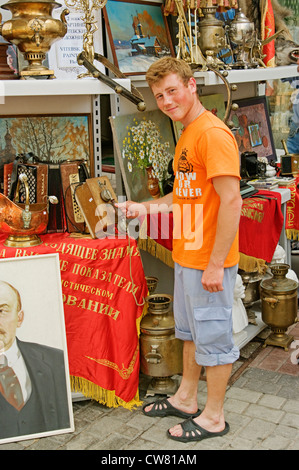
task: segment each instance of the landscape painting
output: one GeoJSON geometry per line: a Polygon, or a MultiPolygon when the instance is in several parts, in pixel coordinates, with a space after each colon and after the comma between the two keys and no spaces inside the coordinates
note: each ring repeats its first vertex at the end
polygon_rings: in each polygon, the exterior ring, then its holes
{"type": "Polygon", "coordinates": [[[79,115],[51,115],[1,116],[0,121],[0,170],[5,163],[13,162],[18,155],[31,153],[35,156],[37,161],[43,162],[60,163],[66,160],[83,160],[87,162],[88,166],[93,167],[92,141],[91,126],[91,115],[79,115]]]}
{"type": "Polygon", "coordinates": [[[138,1],[129,1],[109,0],[103,10],[106,27],[110,43],[114,63],[124,75],[144,74],[153,62],[166,55],[174,55],[173,49],[166,19],[162,10],[162,3],[154,3],[138,1]]]}

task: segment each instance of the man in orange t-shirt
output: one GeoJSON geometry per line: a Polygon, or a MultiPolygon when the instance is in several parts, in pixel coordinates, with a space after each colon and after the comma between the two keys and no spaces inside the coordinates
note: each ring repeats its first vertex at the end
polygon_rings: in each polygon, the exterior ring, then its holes
{"type": "Polygon", "coordinates": [[[176,147],[173,167],[175,178],[173,192],[161,198],[138,204],[131,201],[122,204],[128,218],[136,217],[145,212],[150,213],[153,205],[164,211],[173,211],[174,226],[173,237],[173,258],[175,263],[174,310],[176,336],[184,341],[183,364],[183,376],[179,388],[172,397],[160,399],[143,407],[144,415],[161,417],[172,415],[187,419],[167,432],[171,439],[187,442],[227,434],[230,426],[225,422],[223,408],[225,393],[232,366],[239,356],[239,350],[233,345],[232,332],[232,316],[233,294],[238,262],[238,228],[242,202],[239,186],[239,154],[236,142],[231,132],[223,122],[204,109],[198,97],[196,83],[189,65],[185,61],[166,56],[152,64],[147,73],[146,78],[160,110],[174,121],[180,121],[184,128],[176,147]],[[198,384],[202,366],[206,368],[208,398],[204,410],[198,410],[197,400],[198,384]]]}

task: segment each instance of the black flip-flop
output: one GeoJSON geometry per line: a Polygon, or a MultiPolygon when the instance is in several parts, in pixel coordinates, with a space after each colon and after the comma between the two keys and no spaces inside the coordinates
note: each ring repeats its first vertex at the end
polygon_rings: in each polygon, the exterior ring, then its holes
{"type": "Polygon", "coordinates": [[[222,431],[218,432],[212,432],[208,431],[200,426],[191,418],[190,418],[180,424],[182,428],[182,436],[173,436],[168,429],[167,434],[171,439],[185,443],[195,441],[200,441],[207,438],[222,436],[229,432],[230,428],[228,423],[225,422],[225,427],[222,431]]]}
{"type": "Polygon", "coordinates": [[[144,405],[142,411],[146,416],[157,417],[175,416],[181,418],[185,419],[198,416],[202,412],[199,410],[195,413],[187,413],[176,408],[171,405],[167,398],[162,398],[164,399],[159,399],[154,402],[148,403],[144,405]],[[153,405],[150,411],[145,411],[146,406],[147,407],[151,405],[153,405]]]}

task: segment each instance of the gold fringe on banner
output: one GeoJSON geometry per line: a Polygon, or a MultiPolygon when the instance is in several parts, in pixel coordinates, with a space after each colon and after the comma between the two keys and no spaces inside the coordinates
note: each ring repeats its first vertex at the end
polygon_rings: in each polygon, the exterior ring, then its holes
{"type": "MultiPolygon", "coordinates": [[[[127,409],[132,410],[139,406],[140,406],[144,403],[139,400],[139,389],[137,385],[137,391],[134,399],[129,402],[126,402],[120,398],[116,396],[114,391],[108,390],[105,389],[84,378],[75,376],[70,376],[71,386],[71,391],[82,393],[86,397],[94,400],[108,407],[113,407],[115,408],[121,406],[127,409]]],[[[140,325],[141,321],[146,314],[148,309],[147,301],[145,303],[143,309],[142,315],[136,319],[136,324],[138,339],[140,336],[140,325]]]]}
{"type": "Polygon", "coordinates": [[[286,229],[286,235],[287,239],[292,240],[299,240],[299,231],[295,229],[286,229]]]}
{"type": "Polygon", "coordinates": [[[137,392],[133,400],[126,402],[119,397],[116,396],[114,390],[107,390],[83,378],[74,376],[70,376],[71,382],[71,387],[72,391],[81,393],[88,398],[93,399],[104,405],[115,408],[121,406],[127,409],[132,410],[137,407],[142,405],[142,401],[139,400],[139,390],[137,387],[137,392]]]}
{"type": "Polygon", "coordinates": [[[143,239],[139,239],[138,242],[138,247],[144,251],[159,259],[165,264],[172,268],[174,267],[174,263],[172,257],[172,251],[169,250],[158,243],[154,240],[148,237],[149,238],[143,239]]]}
{"type": "Polygon", "coordinates": [[[253,272],[257,271],[260,273],[264,273],[266,270],[267,265],[265,260],[246,255],[242,253],[239,253],[240,255],[239,265],[238,265],[240,269],[246,272],[253,272]]]}

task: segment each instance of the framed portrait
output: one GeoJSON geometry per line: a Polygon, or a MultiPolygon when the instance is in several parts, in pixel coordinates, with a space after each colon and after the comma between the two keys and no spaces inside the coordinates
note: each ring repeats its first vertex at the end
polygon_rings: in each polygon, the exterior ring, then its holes
{"type": "Polygon", "coordinates": [[[159,110],[156,110],[128,115],[110,117],[114,144],[122,175],[127,198],[136,202],[140,202],[163,196],[163,185],[168,175],[168,166],[174,155],[175,148],[174,135],[170,119],[159,110]]]}
{"type": "Polygon", "coordinates": [[[59,254],[44,255],[1,259],[0,264],[0,395],[0,443],[16,441],[70,432],[74,430],[68,359],[59,260],[59,254]],[[14,390],[14,395],[7,393],[7,386],[14,390]],[[13,374],[14,383],[8,382],[13,374]]]}
{"type": "Polygon", "coordinates": [[[42,162],[60,163],[67,160],[86,160],[92,174],[93,171],[93,150],[91,126],[91,114],[77,114],[75,115],[40,115],[0,116],[0,170],[6,162],[7,163],[14,161],[17,155],[24,153],[32,153],[42,162]]]}
{"type": "Polygon", "coordinates": [[[268,111],[267,100],[265,96],[256,97],[233,101],[239,105],[238,110],[232,110],[229,119],[233,122],[234,126],[232,129],[238,144],[240,154],[244,152],[251,151],[256,152],[258,157],[266,157],[270,161],[276,161],[277,158],[274,144],[272,131],[268,111]]]}
{"type": "Polygon", "coordinates": [[[145,2],[136,0],[108,0],[103,10],[106,28],[111,48],[114,63],[124,75],[136,75],[144,74],[152,63],[158,59],[166,55],[170,55],[175,56],[166,18],[163,14],[162,3],[145,2]]]}

